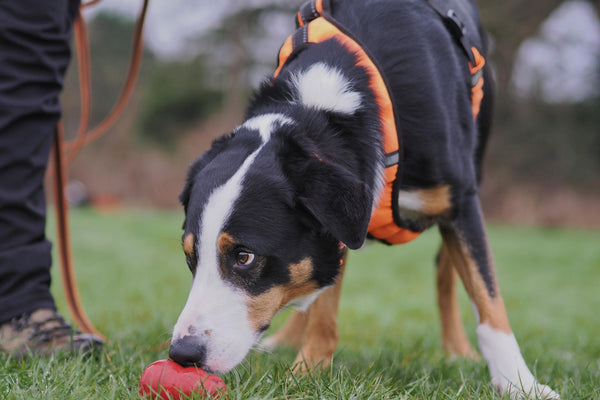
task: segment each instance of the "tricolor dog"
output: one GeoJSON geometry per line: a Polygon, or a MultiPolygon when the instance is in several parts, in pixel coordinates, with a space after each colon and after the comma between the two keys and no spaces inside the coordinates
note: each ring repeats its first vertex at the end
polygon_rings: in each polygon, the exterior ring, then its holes
{"type": "Polygon", "coordinates": [[[191,167],[181,199],[186,212],[182,245],[193,277],[189,298],[174,328],[169,356],[182,365],[194,364],[213,373],[225,373],[239,364],[268,328],[274,315],[288,305],[297,308],[281,331],[265,340],[264,345],[288,344],[299,348],[297,361],[308,367],[329,365],[337,344],[336,316],[347,248],[358,249],[368,236],[392,244],[407,242],[429,227],[437,225],[444,241],[437,257],[437,283],[444,349],[452,355],[471,356],[475,354],[465,335],[457,305],[455,280],[459,275],[471,299],[478,323],[477,332],[479,349],[488,366],[495,388],[512,396],[559,398],[549,387],[538,383],[525,363],[508,322],[483,221],[478,191],[482,158],[491,122],[492,78],[485,62],[486,44],[475,6],[470,0],[429,1],[425,0],[313,0],[302,7],[297,17],[298,29],[280,49],[278,69],[253,95],[245,121],[230,134],[218,139],[191,167]]]}

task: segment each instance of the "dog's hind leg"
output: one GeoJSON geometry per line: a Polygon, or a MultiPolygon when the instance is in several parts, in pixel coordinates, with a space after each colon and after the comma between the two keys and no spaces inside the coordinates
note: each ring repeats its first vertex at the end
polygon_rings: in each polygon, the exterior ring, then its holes
{"type": "Polygon", "coordinates": [[[338,336],[337,315],[343,276],[345,265],[342,265],[335,284],[324,290],[310,307],[307,312],[305,329],[301,346],[294,363],[294,370],[298,373],[306,373],[309,369],[318,368],[326,368],[330,366],[333,355],[337,347],[338,341],[338,336]]]}
{"type": "Polygon", "coordinates": [[[437,297],[441,323],[442,333],[442,345],[445,352],[452,356],[466,357],[475,359],[479,358],[477,354],[473,349],[465,333],[458,302],[456,280],[457,272],[453,266],[449,251],[443,242],[437,258],[437,269],[436,273],[437,285],[437,297]]]}
{"type": "Polygon", "coordinates": [[[457,210],[457,217],[451,222],[439,225],[445,246],[452,263],[457,270],[472,301],[478,322],[477,332],[479,348],[488,366],[494,386],[503,394],[507,393],[512,398],[560,398],[557,394],[548,387],[537,382],[526,365],[509,324],[505,308],[497,281],[495,268],[487,239],[478,196],[472,195],[463,200],[457,210]]]}

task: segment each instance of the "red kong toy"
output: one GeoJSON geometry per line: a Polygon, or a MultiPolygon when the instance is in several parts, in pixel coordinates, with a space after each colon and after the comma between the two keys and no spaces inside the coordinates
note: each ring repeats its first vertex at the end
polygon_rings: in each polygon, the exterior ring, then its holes
{"type": "Polygon", "coordinates": [[[172,399],[180,399],[180,396],[188,396],[192,394],[199,394],[203,397],[209,397],[216,398],[226,393],[225,383],[219,377],[209,374],[201,369],[196,367],[184,367],[170,360],[159,360],[149,365],[142,373],[139,386],[139,395],[146,398],[150,398],[154,399],[158,398],[167,400],[172,399]]]}

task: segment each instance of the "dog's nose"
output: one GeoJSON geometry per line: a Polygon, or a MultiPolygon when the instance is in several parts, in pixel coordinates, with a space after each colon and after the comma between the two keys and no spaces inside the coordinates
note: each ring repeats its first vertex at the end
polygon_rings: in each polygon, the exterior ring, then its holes
{"type": "Polygon", "coordinates": [[[196,366],[201,367],[205,360],[206,356],[206,349],[200,342],[198,336],[184,336],[183,338],[175,340],[171,344],[169,351],[169,356],[172,360],[185,367],[192,366],[196,366]]]}

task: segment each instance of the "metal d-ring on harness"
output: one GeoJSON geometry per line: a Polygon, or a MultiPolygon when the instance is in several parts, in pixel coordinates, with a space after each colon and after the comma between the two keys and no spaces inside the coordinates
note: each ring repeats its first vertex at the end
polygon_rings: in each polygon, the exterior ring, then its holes
{"type": "MultiPolygon", "coordinates": [[[[402,227],[397,223],[399,219],[396,209],[398,188],[400,179],[401,151],[401,135],[397,128],[394,106],[383,71],[377,65],[376,60],[351,32],[331,15],[331,0],[312,0],[303,4],[296,15],[297,30],[284,41],[278,54],[278,65],[272,79],[277,78],[286,64],[293,59],[309,45],[319,43],[334,38],[356,56],[356,64],[363,67],[369,78],[369,84],[379,108],[379,118],[381,122],[385,167],[384,172],[384,186],[381,192],[378,204],[371,217],[368,231],[370,236],[390,244],[399,244],[409,242],[421,234],[402,227]]],[[[452,9],[439,6],[435,0],[428,0],[428,4],[440,15],[449,31],[460,44],[468,59],[471,76],[471,101],[474,120],[478,114],[483,94],[483,86],[482,69],[485,61],[475,46],[470,45],[465,24],[460,20],[457,13],[452,9]]]]}

